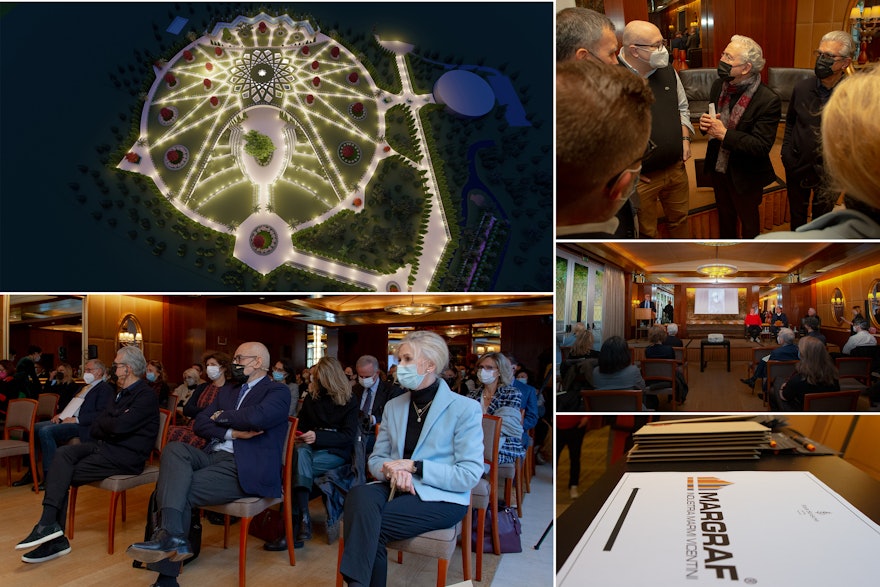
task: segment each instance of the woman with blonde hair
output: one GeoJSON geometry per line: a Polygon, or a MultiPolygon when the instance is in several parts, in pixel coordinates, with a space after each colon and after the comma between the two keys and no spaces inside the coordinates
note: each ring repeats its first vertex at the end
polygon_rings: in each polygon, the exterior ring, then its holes
{"type": "Polygon", "coordinates": [[[569,352],[568,359],[577,359],[598,357],[598,353],[594,349],[594,339],[592,331],[584,329],[576,333],[574,341],[569,352]]]}
{"type": "MultiPolygon", "coordinates": [[[[332,357],[323,357],[312,368],[310,381],[299,414],[298,431],[303,433],[297,437],[296,452],[296,466],[293,479],[294,491],[294,508],[300,517],[299,528],[296,538],[297,542],[311,539],[311,529],[308,505],[310,492],[315,479],[327,472],[351,461],[354,444],[359,428],[358,417],[359,407],[348,380],[339,361],[332,357]]],[[[335,530],[328,528],[328,534],[335,530]]]]}
{"type": "Polygon", "coordinates": [[[79,390],[81,386],[77,384],[73,376],[73,368],[69,363],[61,362],[56,369],[49,373],[49,377],[44,387],[44,392],[49,393],[57,393],[59,396],[58,411],[62,411],[79,390]]]}
{"type": "Polygon", "coordinates": [[[522,396],[518,388],[513,385],[513,370],[509,361],[502,353],[489,352],[480,357],[476,365],[477,374],[480,385],[467,395],[471,398],[480,402],[483,414],[494,415],[502,418],[502,429],[499,450],[499,464],[511,463],[524,456],[525,452],[522,442],[522,396]]]}
{"type": "Polygon", "coordinates": [[[800,339],[798,346],[799,362],[794,373],[782,386],[777,393],[770,393],[771,407],[778,411],[802,411],[804,395],[811,393],[839,391],[838,375],[833,361],[824,344],[817,338],[808,336],[800,339]]]}
{"type": "Polygon", "coordinates": [[[441,336],[429,331],[414,331],[405,336],[398,347],[398,379],[405,392],[387,402],[374,449],[369,458],[369,470],[379,482],[354,487],[346,498],[344,513],[344,549],[339,570],[349,586],[385,586],[387,574],[387,542],[409,538],[429,531],[450,528],[464,518],[471,498],[470,493],[483,473],[483,442],[481,413],[476,403],[451,391],[440,375],[448,364],[448,348],[441,336]]]}

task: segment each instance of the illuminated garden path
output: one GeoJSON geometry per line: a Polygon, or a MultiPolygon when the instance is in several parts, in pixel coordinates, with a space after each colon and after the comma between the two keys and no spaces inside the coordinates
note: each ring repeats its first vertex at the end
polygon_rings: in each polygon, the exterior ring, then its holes
{"type": "Polygon", "coordinates": [[[264,275],[284,264],[373,290],[427,291],[451,238],[419,110],[435,100],[432,94],[415,94],[405,58],[414,46],[401,42],[376,40],[393,54],[403,89],[396,95],[380,88],[351,52],[304,21],[295,22],[287,15],[273,17],[263,14],[252,17],[238,17],[230,23],[218,23],[212,33],[198,39],[156,70],[157,79],[149,91],[141,119],[141,137],[130,151],[141,158],[137,163],[123,159],[118,167],[150,176],[167,199],[181,212],[201,225],[236,236],[233,256],[264,275]],[[344,209],[359,211],[370,204],[366,188],[382,160],[399,154],[414,170],[425,172],[429,217],[416,273],[409,264],[388,275],[298,249],[291,244],[291,233],[317,225],[344,209]],[[408,110],[415,122],[419,160],[382,148],[387,110],[399,104],[408,110]],[[277,148],[269,165],[261,167],[244,151],[244,135],[253,128],[270,137],[277,148]],[[356,163],[346,163],[339,154],[346,140],[354,143],[359,150],[356,163]],[[310,208],[297,212],[277,200],[297,193],[310,208]],[[264,229],[273,245],[256,251],[253,237],[264,229]],[[357,101],[364,104],[368,117],[356,119],[349,106],[357,101]],[[175,167],[168,157],[181,155],[183,160],[175,167]]]}

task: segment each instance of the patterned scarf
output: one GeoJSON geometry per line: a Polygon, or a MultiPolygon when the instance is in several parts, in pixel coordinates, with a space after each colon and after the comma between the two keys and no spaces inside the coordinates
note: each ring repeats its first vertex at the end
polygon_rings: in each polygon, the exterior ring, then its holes
{"type": "MultiPolygon", "coordinates": [[[[735,129],[761,83],[760,75],[755,74],[742,84],[734,85],[727,81],[723,82],[722,88],[717,107],[721,117],[720,119],[727,129],[735,129]],[[732,108],[728,108],[733,97],[741,92],[740,96],[732,108]]],[[[730,155],[730,150],[721,145],[714,171],[726,174],[730,155]]]]}

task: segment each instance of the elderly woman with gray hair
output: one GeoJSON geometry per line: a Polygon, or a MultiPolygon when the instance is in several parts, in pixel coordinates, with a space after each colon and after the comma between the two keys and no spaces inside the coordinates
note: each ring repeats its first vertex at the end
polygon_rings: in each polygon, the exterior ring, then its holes
{"type": "Polygon", "coordinates": [[[761,83],[760,72],[766,64],[761,47],[749,37],[734,35],[724,51],[717,67],[719,79],[714,82],[710,91],[710,104],[716,108],[716,115],[703,114],[700,119],[700,131],[710,136],[704,166],[711,173],[719,219],[720,237],[724,239],[737,239],[737,219],[741,224],[742,238],[755,238],[760,232],[759,208],[764,186],[774,181],[776,176],[769,155],[774,142],[781,115],[781,101],[776,93],[761,83]]]}
{"type": "Polygon", "coordinates": [[[468,394],[470,398],[480,401],[483,413],[502,418],[502,426],[499,450],[499,464],[511,463],[524,456],[525,452],[522,442],[523,429],[522,424],[522,401],[521,392],[513,384],[513,375],[509,360],[502,353],[490,352],[481,356],[476,366],[480,386],[468,394]]]}

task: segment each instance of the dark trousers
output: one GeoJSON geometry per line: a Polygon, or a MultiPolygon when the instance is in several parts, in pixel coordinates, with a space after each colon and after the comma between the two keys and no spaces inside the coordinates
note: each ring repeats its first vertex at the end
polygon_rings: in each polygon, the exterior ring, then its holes
{"type": "Polygon", "coordinates": [[[791,221],[791,231],[807,223],[808,211],[812,192],[812,220],[833,210],[835,194],[831,193],[824,185],[815,180],[815,174],[808,175],[793,173],[789,173],[786,169],[787,194],[789,202],[791,221]],[[803,187],[817,183],[814,187],[803,187]]]}
{"type": "Polygon", "coordinates": [[[576,486],[579,484],[579,480],[581,463],[581,450],[586,431],[584,427],[577,427],[565,429],[558,428],[556,432],[557,438],[557,463],[564,447],[568,447],[569,451],[570,464],[569,479],[569,487],[576,486]]]}
{"type": "Polygon", "coordinates": [[[78,486],[92,482],[102,480],[112,475],[130,473],[130,467],[121,467],[117,464],[110,461],[101,453],[99,444],[92,442],[62,446],[57,451],[50,467],[50,471],[46,475],[46,489],[42,503],[46,506],[50,506],[58,509],[58,516],[57,521],[63,530],[66,526],[69,487],[73,485],[78,486]]]}
{"type": "Polygon", "coordinates": [[[719,221],[720,238],[727,239],[737,239],[737,219],[741,223],[742,239],[752,239],[760,234],[760,223],[759,208],[762,197],[762,190],[758,189],[751,193],[743,193],[737,192],[729,175],[713,171],[712,176],[719,221]]]}
{"type": "MultiPolygon", "coordinates": [[[[185,538],[188,534],[192,509],[200,506],[224,504],[249,495],[240,487],[233,453],[222,451],[208,453],[183,442],[172,442],[167,444],[162,454],[160,470],[156,488],[161,528],[173,536],[185,538]]],[[[181,563],[165,560],[147,566],[165,575],[177,576],[180,571],[181,563]]]]}
{"type": "Polygon", "coordinates": [[[385,483],[372,483],[353,488],[346,498],[343,517],[345,546],[340,569],[342,574],[349,582],[353,580],[372,587],[385,587],[387,577],[387,551],[385,545],[389,542],[413,537],[426,532],[451,527],[461,521],[467,511],[466,505],[443,502],[423,502],[418,496],[407,493],[398,495],[389,503],[390,486],[385,483]]]}

